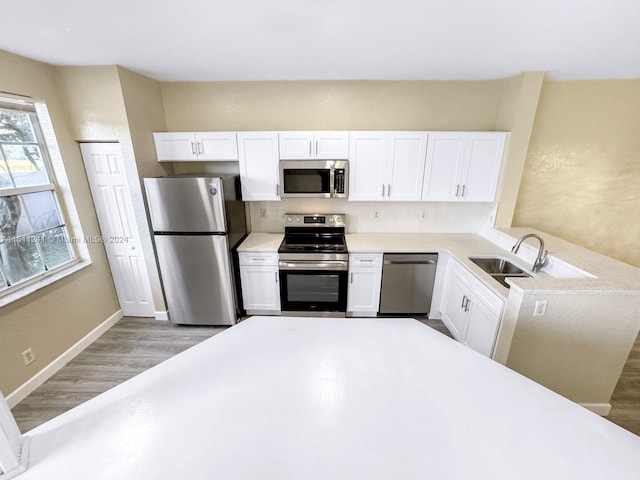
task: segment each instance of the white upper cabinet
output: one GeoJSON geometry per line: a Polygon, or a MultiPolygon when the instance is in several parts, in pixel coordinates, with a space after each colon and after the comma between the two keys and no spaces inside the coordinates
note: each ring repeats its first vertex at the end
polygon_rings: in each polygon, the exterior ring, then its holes
{"type": "Polygon", "coordinates": [[[280,200],[278,180],[279,176],[278,165],[279,161],[278,152],[278,132],[238,132],[239,166],[243,201],[263,201],[280,200]]]}
{"type": "Polygon", "coordinates": [[[287,131],[283,132],[279,132],[279,145],[280,159],[285,160],[326,159],[347,159],[349,151],[349,132],[341,131],[287,131]]]}
{"type": "Polygon", "coordinates": [[[349,146],[349,201],[383,201],[387,182],[386,174],[388,147],[388,132],[351,132],[349,146]]]}
{"type": "Polygon", "coordinates": [[[425,157],[427,141],[427,132],[351,132],[349,161],[350,165],[350,181],[349,200],[356,201],[421,201],[422,183],[425,165],[425,157]]]}
{"type": "Polygon", "coordinates": [[[462,183],[465,188],[460,192],[463,200],[479,202],[490,202],[495,200],[506,140],[506,132],[486,132],[484,133],[470,133],[467,139],[465,158],[465,171],[467,176],[462,183]]]}
{"type": "Polygon", "coordinates": [[[492,202],[495,198],[506,139],[506,132],[429,132],[422,196],[422,200],[431,201],[459,201],[492,202]]]}
{"type": "Polygon", "coordinates": [[[235,132],[157,132],[153,133],[158,161],[170,161],[174,162],[185,161],[238,161],[238,146],[235,132]]]}
{"type": "Polygon", "coordinates": [[[393,201],[421,201],[427,144],[427,132],[389,132],[389,151],[386,177],[388,182],[386,192],[386,198],[393,201]]]}

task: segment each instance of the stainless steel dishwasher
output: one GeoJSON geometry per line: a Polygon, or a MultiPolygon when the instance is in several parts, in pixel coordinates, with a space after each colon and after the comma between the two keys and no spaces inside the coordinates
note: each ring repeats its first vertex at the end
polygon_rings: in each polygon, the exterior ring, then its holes
{"type": "Polygon", "coordinates": [[[383,255],[382,286],[379,314],[383,315],[396,314],[415,314],[426,315],[430,311],[437,263],[437,254],[433,253],[418,254],[408,253],[392,253],[383,255]]]}

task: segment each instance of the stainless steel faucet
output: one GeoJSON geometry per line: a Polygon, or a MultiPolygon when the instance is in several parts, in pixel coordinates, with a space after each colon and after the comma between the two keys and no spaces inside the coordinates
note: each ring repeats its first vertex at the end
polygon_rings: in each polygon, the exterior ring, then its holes
{"type": "Polygon", "coordinates": [[[533,271],[535,272],[540,270],[546,263],[548,259],[548,251],[544,249],[544,240],[537,234],[533,233],[531,234],[527,234],[518,239],[514,246],[512,247],[511,252],[515,254],[517,253],[523,241],[528,238],[535,238],[540,241],[540,245],[537,257],[533,265],[533,271]]]}

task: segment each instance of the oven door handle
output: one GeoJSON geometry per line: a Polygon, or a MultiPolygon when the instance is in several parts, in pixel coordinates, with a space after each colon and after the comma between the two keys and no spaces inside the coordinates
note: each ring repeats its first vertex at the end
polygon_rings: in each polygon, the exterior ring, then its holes
{"type": "Polygon", "coordinates": [[[293,262],[279,261],[279,270],[323,270],[346,271],[348,268],[348,261],[327,261],[323,262],[313,261],[304,261],[302,260],[293,262]]]}

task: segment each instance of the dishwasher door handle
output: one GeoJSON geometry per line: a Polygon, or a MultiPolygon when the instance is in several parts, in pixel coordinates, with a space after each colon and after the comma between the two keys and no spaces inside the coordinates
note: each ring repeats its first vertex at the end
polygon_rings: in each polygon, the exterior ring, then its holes
{"type": "Polygon", "coordinates": [[[418,261],[412,260],[401,261],[399,260],[385,260],[382,264],[388,265],[392,265],[396,264],[401,265],[405,264],[408,265],[435,265],[437,261],[429,260],[418,261]]]}

